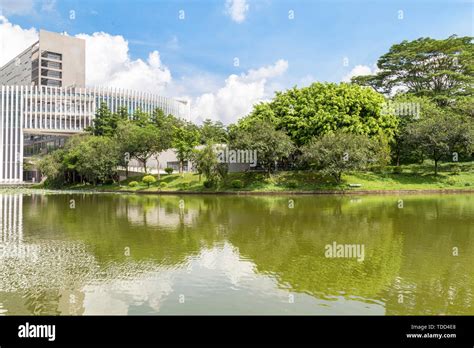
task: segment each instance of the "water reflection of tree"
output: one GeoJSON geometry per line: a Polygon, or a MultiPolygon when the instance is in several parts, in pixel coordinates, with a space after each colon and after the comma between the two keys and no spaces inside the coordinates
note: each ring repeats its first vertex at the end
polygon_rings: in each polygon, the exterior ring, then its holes
{"type": "Polygon", "coordinates": [[[474,294],[474,218],[472,210],[474,203],[474,197],[469,195],[463,195],[450,199],[446,198],[437,200],[427,197],[409,198],[405,200],[404,220],[399,218],[397,228],[407,230],[403,252],[405,257],[398,277],[387,291],[387,314],[397,315],[438,314],[474,314],[473,298],[474,294]],[[458,247],[459,253],[458,257],[453,255],[453,247],[458,247]]]}
{"type": "MultiPolygon", "coordinates": [[[[188,258],[199,254],[201,250],[228,241],[238,248],[241,256],[252,260],[258,272],[276,277],[280,287],[322,298],[331,298],[338,295],[387,301],[387,314],[472,313],[473,275],[472,198],[465,196],[436,199],[432,196],[418,196],[404,197],[404,208],[397,209],[398,197],[349,197],[299,196],[295,197],[181,196],[60,195],[40,199],[32,198],[27,210],[25,226],[49,226],[42,237],[85,242],[101,268],[109,262],[120,263],[150,261],[160,265],[179,266],[187,262],[188,258]],[[364,244],[366,254],[364,263],[345,259],[329,259],[324,256],[324,245],[333,243],[364,244]],[[460,245],[461,256],[455,259],[448,255],[453,245],[460,245]],[[407,293],[404,304],[397,303],[399,291],[407,293]],[[68,203],[72,196],[76,201],[76,209],[70,209],[68,203]],[[289,199],[294,199],[294,209],[288,207],[289,199]],[[123,255],[126,247],[130,248],[130,256],[123,255]],[[184,200],[184,207],[180,208],[180,200],[184,200]]],[[[30,229],[24,229],[27,238],[30,229]]]]}
{"type": "Polygon", "coordinates": [[[295,208],[288,209],[288,198],[280,200],[279,209],[267,210],[265,203],[249,200],[247,207],[248,211],[253,211],[244,220],[240,217],[232,221],[244,221],[246,228],[251,225],[254,230],[241,233],[232,225],[230,239],[233,245],[237,246],[242,254],[251,258],[260,272],[272,274],[278,278],[282,287],[288,287],[293,291],[303,292],[323,298],[340,295],[368,297],[372,298],[391,282],[397,273],[401,262],[402,235],[393,230],[388,217],[390,210],[381,208],[383,201],[376,204],[368,204],[351,203],[347,197],[300,197],[295,200],[295,208]],[[324,254],[326,244],[334,242],[345,244],[363,244],[365,248],[365,262],[359,262],[354,259],[327,259],[324,254]]]}

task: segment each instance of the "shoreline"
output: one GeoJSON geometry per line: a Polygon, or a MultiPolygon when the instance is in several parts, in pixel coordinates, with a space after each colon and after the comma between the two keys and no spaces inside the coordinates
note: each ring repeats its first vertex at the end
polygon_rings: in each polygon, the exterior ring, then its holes
{"type": "Polygon", "coordinates": [[[104,193],[127,194],[156,195],[213,195],[258,196],[292,195],[372,195],[409,194],[470,194],[474,193],[474,189],[412,189],[390,190],[329,190],[307,191],[157,191],[112,190],[89,189],[85,190],[79,189],[51,189],[29,188],[32,190],[45,190],[49,192],[66,193],[104,193]]]}

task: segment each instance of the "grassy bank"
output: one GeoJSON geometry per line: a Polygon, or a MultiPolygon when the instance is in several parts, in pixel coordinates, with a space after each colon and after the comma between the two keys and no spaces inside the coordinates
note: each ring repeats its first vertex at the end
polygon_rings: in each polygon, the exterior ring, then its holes
{"type": "Polygon", "coordinates": [[[343,175],[343,182],[337,185],[329,178],[321,177],[318,173],[303,171],[277,172],[268,177],[263,173],[229,173],[227,178],[217,186],[212,188],[204,188],[205,178],[193,173],[187,173],[182,176],[178,174],[162,175],[157,182],[148,186],[140,181],[143,175],[128,178],[119,184],[103,185],[99,186],[85,185],[69,186],[65,189],[108,191],[180,192],[188,191],[195,192],[271,192],[300,191],[334,191],[347,190],[356,191],[360,190],[367,191],[426,190],[474,190],[474,162],[459,164],[461,172],[454,173],[451,166],[447,164],[442,165],[437,176],[433,174],[431,164],[402,166],[402,173],[395,173],[392,167],[387,168],[379,172],[356,172],[343,175]],[[134,187],[129,186],[130,181],[137,181],[138,185],[134,187]],[[239,183],[243,187],[236,187],[239,183]]]}

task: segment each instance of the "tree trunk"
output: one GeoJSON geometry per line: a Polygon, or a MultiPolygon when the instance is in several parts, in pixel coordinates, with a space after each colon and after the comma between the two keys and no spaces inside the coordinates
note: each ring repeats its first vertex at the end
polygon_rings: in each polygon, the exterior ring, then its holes
{"type": "Polygon", "coordinates": [[[160,157],[156,156],[157,166],[157,178],[159,181],[161,177],[160,176],[160,165],[159,158],[160,157]]]}
{"type": "Polygon", "coordinates": [[[184,175],[183,170],[183,161],[180,161],[179,166],[179,174],[180,172],[181,176],[184,176],[183,173],[184,175]]]}

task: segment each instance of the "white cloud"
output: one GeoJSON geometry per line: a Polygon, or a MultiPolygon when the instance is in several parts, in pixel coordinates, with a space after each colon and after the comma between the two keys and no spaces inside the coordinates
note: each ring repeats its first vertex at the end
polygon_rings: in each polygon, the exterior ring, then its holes
{"type": "Polygon", "coordinates": [[[158,93],[162,92],[166,85],[170,83],[172,78],[170,70],[162,64],[159,51],[152,51],[149,55],[147,61],[140,59],[130,59],[128,42],[120,35],[112,35],[102,32],[97,32],[91,35],[85,34],[80,34],[75,36],[86,40],[86,84],[92,86],[113,86],[119,88],[124,88],[158,93]]]}
{"type": "Polygon", "coordinates": [[[244,21],[246,17],[246,15],[249,9],[249,5],[247,4],[246,0],[227,0],[226,3],[226,14],[230,16],[232,20],[238,23],[240,23],[244,21]]]}
{"type": "Polygon", "coordinates": [[[342,81],[345,82],[350,82],[351,78],[355,76],[362,76],[375,74],[378,70],[378,68],[374,65],[372,68],[366,65],[356,65],[348,74],[343,77],[342,81]]]}
{"type": "MultiPolygon", "coordinates": [[[[80,34],[75,36],[86,40],[86,85],[91,86],[110,86],[135,90],[147,91],[171,97],[178,97],[191,100],[191,113],[193,120],[198,122],[208,118],[228,123],[234,122],[250,112],[254,104],[269,99],[275,90],[284,89],[279,78],[288,70],[288,61],[281,59],[270,65],[251,70],[240,75],[233,74],[228,76],[224,81],[216,74],[191,69],[186,76],[173,80],[170,69],[162,63],[158,50],[150,52],[147,59],[131,59],[128,41],[122,36],[100,32],[90,34],[80,34]]],[[[7,62],[37,40],[38,34],[37,29],[24,29],[17,25],[13,25],[4,17],[0,17],[0,45],[1,49],[0,64],[7,62]]]]}
{"type": "Polygon", "coordinates": [[[225,85],[214,92],[203,94],[195,99],[192,105],[191,115],[195,121],[200,121],[204,119],[209,118],[222,121],[224,123],[231,123],[244,116],[249,112],[254,104],[266,99],[273,90],[268,89],[268,80],[279,76],[286,72],[288,65],[287,61],[280,59],[275,64],[254,70],[249,70],[247,74],[238,75],[232,74],[225,81],[225,85]]]}
{"type": "MultiPolygon", "coordinates": [[[[155,51],[150,52],[147,60],[137,59],[132,59],[129,54],[128,42],[120,35],[115,36],[102,32],[98,32],[91,35],[81,34],[75,36],[86,40],[86,85],[91,86],[109,86],[160,93],[172,79],[170,70],[162,64],[159,52],[155,51]]],[[[0,16],[0,65],[3,65],[20,53],[26,48],[38,40],[38,31],[34,28],[24,29],[9,22],[7,18],[0,16]]]]}
{"type": "Polygon", "coordinates": [[[10,23],[6,17],[0,15],[0,66],[5,64],[38,40],[38,34],[37,30],[33,28],[29,29],[24,29],[17,25],[10,23]]]}

